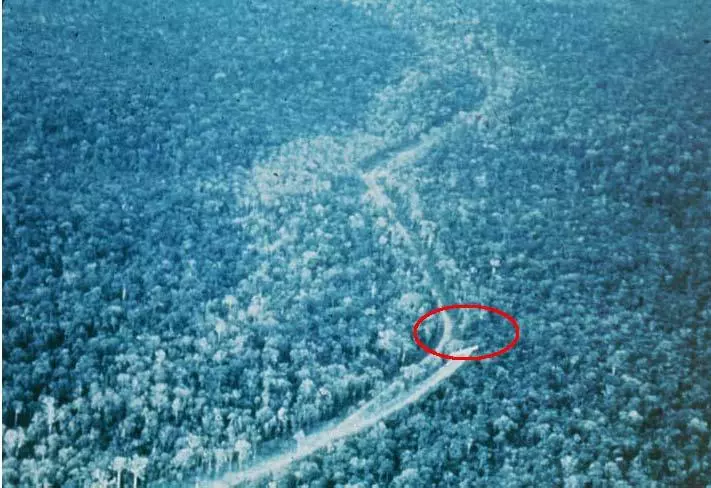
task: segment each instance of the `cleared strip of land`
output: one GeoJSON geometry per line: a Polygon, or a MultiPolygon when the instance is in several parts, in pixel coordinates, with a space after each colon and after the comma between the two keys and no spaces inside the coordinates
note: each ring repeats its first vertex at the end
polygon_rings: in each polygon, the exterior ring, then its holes
{"type": "MultiPolygon", "coordinates": [[[[480,78],[486,86],[487,94],[482,103],[468,112],[458,112],[446,123],[426,130],[414,139],[389,145],[382,137],[373,135],[373,140],[385,144],[367,156],[350,161],[366,188],[363,198],[373,209],[385,214],[389,224],[401,237],[409,255],[422,257],[424,285],[429,289],[438,306],[453,303],[454,298],[445,286],[431,249],[423,240],[420,218],[424,214],[416,189],[408,176],[424,159],[433,155],[435,149],[446,143],[457,134],[474,128],[483,133],[491,130],[510,102],[515,87],[524,68],[506,52],[497,46],[496,40],[481,32],[486,49],[470,60],[472,75],[480,78]]],[[[368,402],[341,420],[303,438],[296,447],[286,452],[262,459],[239,471],[228,473],[209,485],[215,487],[224,487],[238,485],[282,472],[290,465],[339,440],[363,431],[389,416],[419,400],[458,370],[467,361],[450,361],[439,367],[441,360],[428,355],[418,363],[424,372],[415,379],[398,378],[368,402]],[[430,376],[420,378],[430,370],[430,376]]],[[[449,58],[454,61],[463,59],[459,50],[474,38],[465,37],[463,42],[454,42],[445,35],[441,38],[436,32],[429,32],[427,36],[419,39],[430,54],[426,72],[431,72],[434,65],[443,67],[439,71],[446,72],[449,58]]],[[[441,314],[443,326],[436,350],[443,351],[452,338],[453,323],[447,313],[441,314]]],[[[409,82],[405,80],[401,86],[391,87],[396,97],[410,92],[409,82]]],[[[407,8],[408,16],[422,14],[425,18],[432,13],[428,7],[422,10],[407,8]]],[[[478,348],[473,345],[449,354],[460,356],[470,355],[478,348]]],[[[400,21],[393,20],[393,27],[400,27],[400,21]]]]}
{"type": "MultiPolygon", "coordinates": [[[[212,482],[211,486],[216,487],[232,486],[262,478],[282,471],[291,464],[306,457],[338,440],[358,433],[374,425],[383,419],[417,401],[443,381],[456,372],[464,363],[463,361],[450,361],[423,380],[407,386],[402,381],[396,380],[387,388],[357,410],[336,424],[309,435],[302,439],[295,449],[263,460],[241,471],[226,474],[219,480],[212,482]]],[[[387,213],[391,225],[395,226],[404,238],[404,242],[411,253],[426,256],[418,238],[411,233],[401,220],[405,215],[422,212],[411,199],[407,208],[395,204],[387,195],[387,190],[380,181],[394,176],[389,172],[394,168],[409,164],[415,164],[429,153],[435,142],[429,138],[416,145],[408,147],[397,153],[385,153],[376,173],[363,174],[362,178],[372,203],[387,213]]],[[[439,307],[449,301],[428,258],[426,268],[422,272],[439,307]]],[[[448,343],[452,336],[453,322],[447,314],[443,313],[443,332],[435,349],[440,350],[448,343]]],[[[425,367],[440,361],[428,355],[419,364],[425,367]]],[[[469,355],[476,349],[475,345],[455,353],[455,355],[469,355]]]]}

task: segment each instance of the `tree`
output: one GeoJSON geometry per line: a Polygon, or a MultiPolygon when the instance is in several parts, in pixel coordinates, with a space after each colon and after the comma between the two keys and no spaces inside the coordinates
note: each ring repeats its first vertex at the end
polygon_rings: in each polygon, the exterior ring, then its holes
{"type": "Polygon", "coordinates": [[[14,457],[17,451],[24,443],[25,437],[24,432],[22,428],[18,428],[16,429],[9,429],[5,430],[4,440],[4,444],[6,451],[9,456],[14,457]]]}
{"type": "Polygon", "coordinates": [[[229,455],[227,449],[219,448],[215,450],[215,472],[220,473],[224,466],[228,463],[229,455]]]}
{"type": "Polygon", "coordinates": [[[302,447],[304,441],[306,437],[304,432],[303,430],[299,430],[293,437],[295,440],[297,444],[297,451],[299,451],[302,447]]]}
{"type": "Polygon", "coordinates": [[[112,462],[112,469],[117,472],[116,483],[116,488],[121,488],[121,478],[122,472],[126,469],[127,465],[127,459],[118,455],[112,462]]]}
{"type": "Polygon", "coordinates": [[[178,421],[179,419],[179,415],[183,407],[181,399],[179,397],[175,397],[171,405],[171,409],[175,420],[178,421]]]}
{"type": "Polygon", "coordinates": [[[137,488],[139,478],[143,478],[145,470],[147,466],[148,462],[147,458],[143,457],[135,456],[131,459],[128,469],[132,473],[134,477],[133,482],[133,488],[137,488]]]}
{"type": "Polygon", "coordinates": [[[247,459],[250,453],[252,448],[250,443],[243,439],[241,439],[236,442],[234,446],[234,450],[238,456],[238,468],[242,469],[244,463],[247,459]]]}
{"type": "Polygon", "coordinates": [[[56,419],[56,411],[55,407],[56,403],[54,398],[46,396],[41,398],[41,402],[45,405],[46,411],[46,416],[48,427],[49,432],[51,433],[54,424],[56,419]]]}
{"type": "Polygon", "coordinates": [[[277,418],[281,426],[283,431],[287,431],[288,419],[289,421],[288,415],[288,411],[285,407],[281,407],[277,412],[277,418]]]}
{"type": "Polygon", "coordinates": [[[23,406],[23,402],[21,401],[15,401],[13,402],[14,412],[14,422],[13,426],[17,428],[18,422],[18,417],[21,412],[22,412],[23,406]]]}
{"type": "Polygon", "coordinates": [[[178,468],[179,471],[182,472],[186,470],[189,465],[192,458],[193,452],[191,448],[187,447],[179,450],[175,456],[172,461],[178,468]]]}
{"type": "Polygon", "coordinates": [[[206,449],[204,445],[204,439],[200,436],[189,433],[187,443],[190,450],[194,455],[196,454],[202,464],[202,468],[204,469],[205,461],[207,456],[206,449]]]}
{"type": "Polygon", "coordinates": [[[215,324],[215,332],[217,333],[218,339],[218,343],[219,341],[222,336],[227,330],[227,323],[223,320],[219,318],[217,318],[215,324]]]}
{"type": "Polygon", "coordinates": [[[47,453],[47,446],[43,444],[40,443],[35,445],[34,449],[35,455],[36,457],[40,458],[40,461],[44,461],[45,458],[47,453]]]}
{"type": "Polygon", "coordinates": [[[111,481],[108,477],[106,472],[100,469],[95,469],[92,473],[92,488],[108,488],[111,481]]]}
{"type": "Polygon", "coordinates": [[[381,483],[386,482],[392,479],[392,475],[394,468],[394,464],[391,459],[387,457],[382,457],[377,469],[378,478],[381,483]]]}
{"type": "Polygon", "coordinates": [[[39,486],[40,482],[41,469],[40,465],[36,460],[32,459],[26,459],[22,461],[21,469],[25,484],[35,486],[39,486]]]}
{"type": "Polygon", "coordinates": [[[310,482],[315,482],[318,478],[320,471],[319,466],[315,462],[309,461],[302,461],[299,465],[295,472],[295,476],[299,481],[300,484],[310,484],[310,482]]]}

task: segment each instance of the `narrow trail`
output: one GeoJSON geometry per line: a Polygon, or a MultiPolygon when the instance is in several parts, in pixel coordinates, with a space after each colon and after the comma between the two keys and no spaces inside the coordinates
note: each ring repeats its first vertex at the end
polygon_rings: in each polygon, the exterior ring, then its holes
{"type": "MultiPolygon", "coordinates": [[[[407,387],[400,381],[396,381],[354,412],[332,427],[308,435],[300,442],[295,450],[283,453],[266,459],[242,471],[227,474],[209,485],[215,488],[233,486],[279,473],[290,465],[339,440],[358,433],[374,425],[383,419],[417,401],[457,371],[465,363],[462,361],[449,361],[446,365],[438,368],[428,377],[407,387]]],[[[362,178],[367,190],[366,199],[387,213],[389,221],[401,235],[410,252],[416,255],[427,256],[419,242],[401,221],[403,216],[402,205],[398,206],[388,197],[385,187],[377,180],[384,175],[383,171],[396,165],[408,164],[413,165],[428,154],[439,140],[427,140],[388,157],[382,164],[377,172],[363,174],[362,178]]],[[[450,301],[449,295],[445,292],[433,266],[426,259],[427,264],[422,273],[439,307],[450,301]]],[[[442,350],[451,339],[454,325],[447,313],[443,314],[443,332],[435,349],[442,350]]],[[[418,363],[425,368],[437,364],[440,360],[428,355],[418,363]]],[[[473,346],[455,352],[454,355],[469,355],[478,348],[473,346]]],[[[410,202],[407,209],[412,213],[421,212],[416,203],[410,202]]]]}
{"type": "MultiPolygon", "coordinates": [[[[365,404],[332,427],[308,435],[300,442],[295,450],[267,458],[256,464],[241,471],[227,474],[209,485],[216,488],[234,486],[279,473],[292,464],[341,439],[359,433],[398,411],[416,402],[464,365],[465,361],[449,361],[425,378],[408,386],[398,379],[365,404]]],[[[367,191],[364,198],[382,211],[384,210],[391,225],[400,235],[411,254],[427,257],[422,274],[438,307],[450,303],[452,299],[444,287],[439,273],[432,264],[429,254],[403,221],[412,220],[407,214],[414,215],[423,214],[417,200],[411,199],[405,205],[402,201],[398,206],[389,196],[383,180],[394,181],[393,168],[416,165],[421,159],[426,157],[435,146],[442,142],[443,136],[437,137],[426,137],[416,145],[408,147],[397,153],[388,155],[374,171],[360,174],[367,191]]],[[[451,339],[454,324],[449,316],[442,313],[443,331],[435,349],[442,351],[451,339]]],[[[442,361],[431,356],[427,356],[418,363],[425,370],[442,361]]],[[[456,355],[469,355],[477,349],[476,345],[452,353],[456,355]]]]}
{"type": "MultiPolygon", "coordinates": [[[[429,56],[420,66],[415,66],[400,85],[387,88],[374,98],[401,104],[409,98],[418,96],[413,84],[421,86],[429,80],[451,71],[451,66],[459,62],[468,67],[486,85],[486,96],[480,105],[468,112],[459,112],[444,124],[433,127],[406,141],[401,138],[356,132],[342,141],[327,138],[327,142],[335,152],[330,155],[338,172],[346,171],[360,178],[364,186],[363,202],[375,213],[385,215],[392,232],[397,233],[410,256],[419,256],[424,284],[439,307],[453,302],[455,297],[446,287],[431,247],[434,234],[423,225],[424,212],[412,178],[420,163],[431,155],[433,151],[467,131],[488,132],[484,137],[496,138],[496,121],[507,108],[524,69],[513,57],[497,46],[496,35],[482,31],[454,39],[449,32],[432,30],[418,31],[421,25],[433,26],[431,5],[414,0],[403,0],[403,15],[394,11],[391,27],[414,31],[429,56]],[[483,51],[473,53],[470,48],[475,35],[483,51]]],[[[420,400],[464,365],[465,361],[448,361],[443,366],[441,360],[428,355],[415,365],[418,372],[398,378],[369,401],[341,420],[305,437],[293,449],[258,461],[238,471],[227,473],[207,485],[215,488],[238,486],[281,473],[291,465],[340,440],[364,431],[389,416],[420,400]]],[[[442,332],[435,349],[443,351],[453,338],[454,323],[445,312],[442,316],[442,332]]],[[[309,147],[300,142],[294,146],[287,146],[268,163],[281,165],[287,163],[295,150],[309,152],[309,147]]],[[[372,125],[390,127],[389,117],[397,112],[376,110],[371,115],[372,125]]],[[[268,184],[256,185],[263,193],[262,198],[268,200],[273,190],[268,184]]],[[[469,355],[477,349],[476,344],[450,354],[469,355]]],[[[323,151],[324,138],[314,140],[314,152],[323,151]]],[[[322,185],[317,181],[309,187],[314,191],[320,191],[322,185]]],[[[271,167],[266,166],[256,172],[271,173],[271,167]]],[[[351,0],[354,5],[361,5],[358,0],[351,0]]]]}

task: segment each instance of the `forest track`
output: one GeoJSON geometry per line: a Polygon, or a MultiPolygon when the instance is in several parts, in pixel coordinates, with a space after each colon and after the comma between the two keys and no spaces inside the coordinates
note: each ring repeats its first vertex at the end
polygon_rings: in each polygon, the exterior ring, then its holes
{"type": "MultiPolygon", "coordinates": [[[[473,76],[478,76],[485,85],[486,95],[481,104],[469,112],[458,112],[447,123],[424,130],[418,137],[402,142],[391,141],[384,148],[354,161],[356,171],[366,188],[365,199],[385,213],[391,225],[402,237],[411,255],[425,257],[422,273],[438,307],[452,303],[454,298],[448,291],[423,238],[424,229],[420,226],[418,234],[414,235],[410,229],[417,227],[418,215],[424,215],[411,177],[419,162],[432,155],[437,148],[471,130],[477,131],[484,140],[497,141],[503,127],[501,114],[506,112],[525,67],[505,50],[499,47],[495,31],[488,34],[476,20],[478,31],[459,38],[450,38],[449,34],[430,29],[416,33],[429,55],[429,59],[413,69],[415,73],[431,73],[451,71],[451,66],[461,62],[473,76]],[[482,49],[473,54],[468,50],[466,62],[461,49],[473,45],[474,35],[482,49]]],[[[237,486],[281,473],[291,465],[340,440],[364,431],[389,416],[416,402],[456,372],[467,361],[448,361],[443,366],[440,359],[428,355],[415,365],[423,366],[423,373],[407,385],[408,379],[398,378],[369,401],[342,419],[304,437],[295,448],[255,462],[241,470],[228,473],[209,483],[212,488],[237,486]],[[432,372],[432,366],[442,365],[432,372]]],[[[422,17],[422,22],[412,22],[416,26],[433,26],[430,16],[434,14],[428,3],[416,3],[405,7],[406,15],[415,18],[422,17]]],[[[443,351],[452,338],[453,322],[447,314],[442,314],[443,330],[435,350],[443,351]]],[[[395,97],[416,95],[406,77],[405,82],[390,91],[395,97]]],[[[473,345],[450,354],[466,357],[478,349],[473,345]]],[[[402,28],[402,18],[393,10],[392,28],[402,28]]],[[[375,140],[386,141],[380,136],[373,136],[375,140]]],[[[361,0],[350,0],[357,6],[361,0]]]]}
{"type": "MultiPolygon", "coordinates": [[[[261,461],[241,471],[229,473],[210,484],[213,488],[235,486],[281,472],[290,465],[341,439],[358,433],[376,424],[387,417],[417,401],[457,371],[466,362],[462,361],[450,361],[423,380],[405,387],[402,381],[395,380],[392,384],[354,412],[332,426],[310,434],[301,440],[296,448],[261,461]]],[[[404,166],[413,166],[428,155],[437,144],[442,142],[442,137],[427,137],[415,144],[408,144],[398,152],[387,151],[382,153],[379,161],[371,161],[377,169],[361,175],[371,202],[385,212],[392,226],[398,230],[411,254],[427,257],[422,273],[439,307],[451,302],[450,294],[446,292],[439,274],[417,236],[413,236],[403,220],[411,220],[408,215],[423,214],[416,200],[410,199],[406,204],[401,197],[397,205],[388,195],[388,189],[381,181],[396,181],[395,171],[404,166]]],[[[442,316],[443,330],[435,350],[442,351],[451,339],[454,325],[450,317],[445,312],[442,316]]],[[[417,363],[426,368],[441,361],[429,355],[417,363]]],[[[458,356],[468,356],[477,349],[475,345],[453,353],[458,356]]]]}

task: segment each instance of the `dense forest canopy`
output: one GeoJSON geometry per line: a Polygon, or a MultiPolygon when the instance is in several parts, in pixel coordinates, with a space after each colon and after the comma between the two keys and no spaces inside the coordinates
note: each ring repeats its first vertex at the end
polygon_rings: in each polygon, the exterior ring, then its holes
{"type": "MultiPolygon", "coordinates": [[[[337,487],[526,486],[705,486],[711,484],[711,347],[711,261],[710,68],[711,6],[702,1],[678,2],[336,0],[299,2],[26,0],[3,5],[3,483],[9,486],[167,486],[224,485],[337,487]],[[522,325],[518,347],[498,359],[455,365],[429,357],[412,342],[411,325],[427,310],[449,303],[483,303],[511,312],[522,325]]],[[[511,340],[511,329],[501,320],[456,313],[422,330],[428,344],[494,351],[511,340]]]]}

